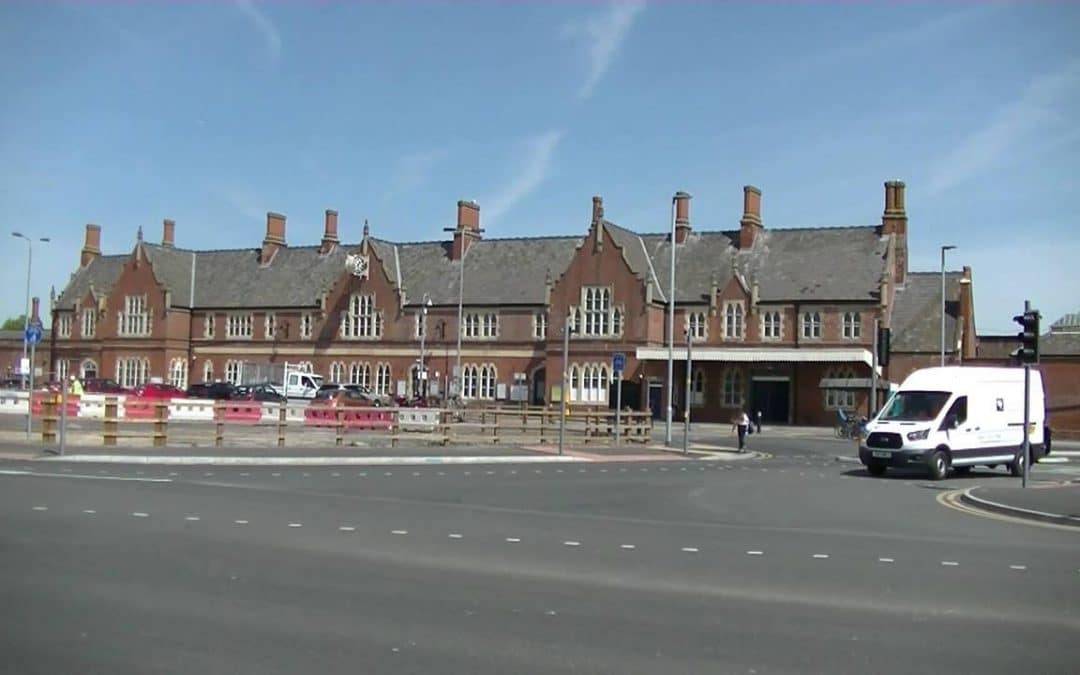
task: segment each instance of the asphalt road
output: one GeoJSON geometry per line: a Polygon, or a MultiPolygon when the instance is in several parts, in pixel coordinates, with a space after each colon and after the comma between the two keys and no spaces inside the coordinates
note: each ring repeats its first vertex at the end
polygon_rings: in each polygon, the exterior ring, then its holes
{"type": "Polygon", "coordinates": [[[977,517],[944,507],[935,497],[967,482],[929,483],[916,475],[873,480],[856,468],[806,444],[762,460],[420,467],[169,467],[23,462],[0,463],[0,534],[4,574],[0,586],[0,671],[16,673],[296,673],[753,673],[1072,672],[1080,622],[1080,534],[977,517]]]}

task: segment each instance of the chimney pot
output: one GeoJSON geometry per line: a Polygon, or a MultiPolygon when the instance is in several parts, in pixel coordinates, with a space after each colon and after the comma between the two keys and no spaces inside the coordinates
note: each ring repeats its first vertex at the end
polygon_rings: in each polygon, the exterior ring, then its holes
{"type": "Polygon", "coordinates": [[[745,185],[744,189],[744,212],[740,224],[740,239],[739,248],[746,249],[751,248],[757,235],[763,228],[761,217],[761,190],[753,185],[745,185]]]}
{"type": "Polygon", "coordinates": [[[329,253],[338,242],[338,214],[336,210],[328,209],[325,212],[325,220],[324,233],[320,247],[320,253],[324,254],[329,253]]]}
{"type": "Polygon", "coordinates": [[[897,180],[885,181],[885,208],[882,217],[881,234],[885,236],[892,235],[895,240],[895,254],[893,276],[895,282],[901,284],[905,283],[907,268],[907,217],[905,207],[905,182],[897,180]]]}
{"type": "Polygon", "coordinates": [[[262,246],[260,258],[260,263],[267,264],[271,261],[278,250],[286,246],[285,234],[286,216],[272,212],[267,212],[266,234],[262,246]]]}
{"type": "Polygon", "coordinates": [[[162,246],[165,247],[170,248],[174,247],[175,227],[175,222],[170,219],[163,219],[163,227],[162,246]]]}
{"type": "Polygon", "coordinates": [[[81,252],[80,261],[80,267],[84,267],[101,255],[100,244],[101,226],[94,224],[87,224],[85,228],[85,233],[84,246],[81,252]]]}
{"type": "Polygon", "coordinates": [[[601,222],[604,218],[603,201],[601,196],[597,195],[592,197],[592,222],[595,223],[601,222]]]}
{"type": "Polygon", "coordinates": [[[675,208],[675,233],[676,243],[683,243],[688,237],[691,231],[689,212],[689,203],[692,196],[685,191],[680,191],[674,194],[675,208]]]}
{"type": "Polygon", "coordinates": [[[478,203],[472,200],[458,200],[457,205],[457,225],[454,233],[454,237],[450,252],[451,260],[461,260],[472,240],[481,238],[480,219],[480,207],[478,203]]]}

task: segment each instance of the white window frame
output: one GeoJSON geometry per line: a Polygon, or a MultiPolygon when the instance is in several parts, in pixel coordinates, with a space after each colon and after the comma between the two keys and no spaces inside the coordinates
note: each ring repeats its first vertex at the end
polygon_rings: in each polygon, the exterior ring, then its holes
{"type": "Polygon", "coordinates": [[[488,340],[497,339],[499,332],[499,314],[494,312],[478,313],[474,313],[464,315],[464,332],[463,337],[472,340],[488,340]]]}
{"type": "Polygon", "coordinates": [[[374,293],[367,293],[355,292],[349,296],[347,308],[341,315],[341,323],[339,333],[342,338],[353,340],[374,340],[381,339],[383,331],[383,315],[376,303],[376,297],[374,293]]]}
{"type": "Polygon", "coordinates": [[[764,310],[761,315],[761,340],[778,340],[782,339],[783,333],[783,327],[782,313],[777,310],[764,310]]]}
{"type": "Polygon", "coordinates": [[[277,325],[275,313],[269,312],[264,315],[264,340],[274,340],[275,338],[277,325]]]}
{"type": "Polygon", "coordinates": [[[533,336],[535,340],[544,340],[547,336],[547,311],[537,311],[533,313],[533,336]]]}
{"type": "Polygon", "coordinates": [[[300,321],[300,328],[299,333],[301,339],[312,339],[314,319],[311,312],[305,312],[301,314],[300,321]]]}
{"type": "Polygon", "coordinates": [[[850,340],[857,340],[861,338],[861,314],[857,311],[848,311],[843,313],[842,320],[842,338],[850,340]]]}
{"type": "Polygon", "coordinates": [[[96,331],[96,326],[97,310],[93,308],[84,308],[82,311],[80,336],[85,339],[94,338],[96,331]]]}
{"type": "Polygon", "coordinates": [[[55,375],[57,380],[60,382],[67,382],[69,368],[68,359],[58,359],[56,362],[56,371],[55,375]]]}
{"type": "Polygon", "coordinates": [[[329,374],[330,382],[335,384],[344,383],[345,371],[345,363],[338,361],[331,362],[329,369],[329,374]]]}
{"type": "Polygon", "coordinates": [[[80,377],[85,378],[87,377],[87,371],[93,371],[95,378],[100,372],[98,365],[94,359],[84,359],[80,365],[80,377]],[[92,367],[87,368],[88,365],[92,367]]]}
{"type": "Polygon", "coordinates": [[[253,316],[251,312],[233,312],[226,315],[226,338],[231,339],[251,339],[253,332],[253,316]]]}
{"type": "Polygon", "coordinates": [[[147,302],[147,295],[129,295],[124,297],[124,309],[118,313],[118,327],[117,336],[122,337],[146,337],[151,335],[151,317],[147,302]]]}
{"type": "Polygon", "coordinates": [[[71,338],[72,321],[72,316],[69,312],[57,313],[57,338],[71,338]]]}
{"type": "Polygon", "coordinates": [[[243,360],[228,360],[225,365],[224,380],[233,384],[241,384],[240,380],[242,379],[243,373],[243,360]]]}
{"type": "Polygon", "coordinates": [[[178,357],[170,360],[168,371],[168,376],[167,383],[181,389],[187,389],[188,383],[188,360],[182,357],[178,357]]]}
{"type": "Polygon", "coordinates": [[[215,314],[208,314],[204,316],[203,329],[203,337],[206,339],[213,339],[215,336],[215,314]]]}
{"type": "Polygon", "coordinates": [[[204,361],[202,373],[203,373],[203,382],[208,383],[213,382],[214,369],[213,362],[209,360],[204,361]]]}
{"type": "Polygon", "coordinates": [[[615,304],[614,289],[610,286],[583,286],[580,291],[580,305],[571,308],[575,335],[586,338],[596,338],[615,337],[622,334],[625,315],[625,310],[623,306],[615,304]]]}
{"type": "Polygon", "coordinates": [[[376,367],[375,393],[383,395],[389,394],[391,390],[392,380],[392,372],[389,363],[379,363],[376,367]]]}
{"type": "Polygon", "coordinates": [[[588,363],[580,364],[574,363],[570,369],[570,401],[574,403],[597,404],[605,404],[608,400],[608,394],[612,378],[612,374],[607,364],[588,363]]]}
{"type": "Polygon", "coordinates": [[[702,341],[707,340],[707,318],[705,312],[695,311],[689,311],[685,317],[685,332],[691,336],[696,341],[702,341]]]}
{"type": "Polygon", "coordinates": [[[800,334],[803,339],[812,340],[820,340],[822,336],[822,313],[818,310],[807,310],[802,313],[800,319],[800,334]]]}
{"type": "Polygon", "coordinates": [[[116,361],[115,376],[116,382],[124,387],[133,388],[143,384],[149,379],[149,359],[144,357],[119,357],[116,361]]]}
{"type": "Polygon", "coordinates": [[[417,340],[426,339],[425,335],[427,320],[427,314],[422,309],[415,314],[414,333],[414,338],[417,340]]]}
{"type": "Polygon", "coordinates": [[[478,398],[484,400],[494,400],[496,396],[497,386],[497,371],[494,364],[485,364],[480,367],[478,398]]]}
{"type": "Polygon", "coordinates": [[[742,370],[735,368],[726,368],[722,375],[721,400],[723,407],[743,407],[745,384],[742,370]]]}
{"type": "Polygon", "coordinates": [[[723,336],[725,340],[743,340],[745,336],[745,309],[742,301],[725,301],[723,307],[723,336]]]}
{"type": "Polygon", "coordinates": [[[352,362],[349,366],[349,383],[359,385],[371,389],[371,367],[369,362],[352,362]]]}

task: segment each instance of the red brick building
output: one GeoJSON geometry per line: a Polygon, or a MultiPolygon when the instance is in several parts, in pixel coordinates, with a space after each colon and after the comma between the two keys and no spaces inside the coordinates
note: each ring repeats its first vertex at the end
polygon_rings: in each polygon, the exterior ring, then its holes
{"type": "MultiPolygon", "coordinates": [[[[885,183],[885,208],[879,222],[860,227],[775,229],[764,224],[760,190],[746,186],[738,228],[698,232],[691,226],[689,194],[673,196],[674,243],[667,223],[658,234],[637,234],[606,219],[601,198],[595,197],[584,235],[503,239],[483,237],[478,204],[459,201],[451,239],[400,244],[373,236],[365,222],[359,244],[340,244],[337,212],[327,211],[319,245],[289,246],[284,215],[269,213],[262,245],[238,250],[187,250],[175,246],[176,225],[164,220],[161,243],[138,240],[126,254],[102,255],[100,227],[88,224],[77,270],[53,304],[52,368],[57,374],[93,372],[132,385],[153,377],[181,384],[212,379],[239,379],[243,362],[302,364],[328,379],[361,383],[379,391],[411,394],[418,380],[422,330],[431,394],[448,391],[460,352],[462,393],[467,399],[498,400],[520,395],[537,404],[562,396],[562,330],[571,324],[567,392],[571,404],[608,405],[612,396],[612,354],[625,353],[624,404],[661,410],[666,376],[666,316],[672,255],[675,264],[676,403],[683,408],[687,331],[694,337],[690,404],[694,420],[725,422],[738,407],[761,410],[768,421],[805,424],[831,424],[837,408],[866,409],[874,319],[893,328],[894,362],[880,374],[897,382],[911,369],[938,359],[941,309],[940,275],[907,272],[907,225],[903,182],[885,183]]],[[[975,356],[970,269],[948,274],[947,333],[950,360],[975,356]]]]}

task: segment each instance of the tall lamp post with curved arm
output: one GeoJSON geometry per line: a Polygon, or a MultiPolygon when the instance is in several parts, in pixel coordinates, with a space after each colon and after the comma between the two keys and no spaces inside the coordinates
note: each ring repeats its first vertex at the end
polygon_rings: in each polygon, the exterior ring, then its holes
{"type": "MultiPolygon", "coordinates": [[[[35,239],[17,231],[11,233],[14,237],[22,239],[26,241],[28,246],[28,254],[25,303],[23,346],[23,352],[22,356],[24,364],[28,356],[28,344],[27,335],[30,319],[31,297],[32,252],[34,240],[47,243],[51,239],[47,237],[42,237],[35,239]]],[[[22,372],[22,385],[25,389],[27,382],[27,372],[22,372]]]]}
{"type": "Polygon", "coordinates": [[[428,310],[432,305],[432,301],[428,293],[423,293],[420,312],[418,317],[420,337],[421,342],[420,347],[420,367],[418,393],[421,398],[426,399],[427,395],[427,388],[426,353],[425,347],[427,327],[426,320],[428,314],[428,310]]]}

